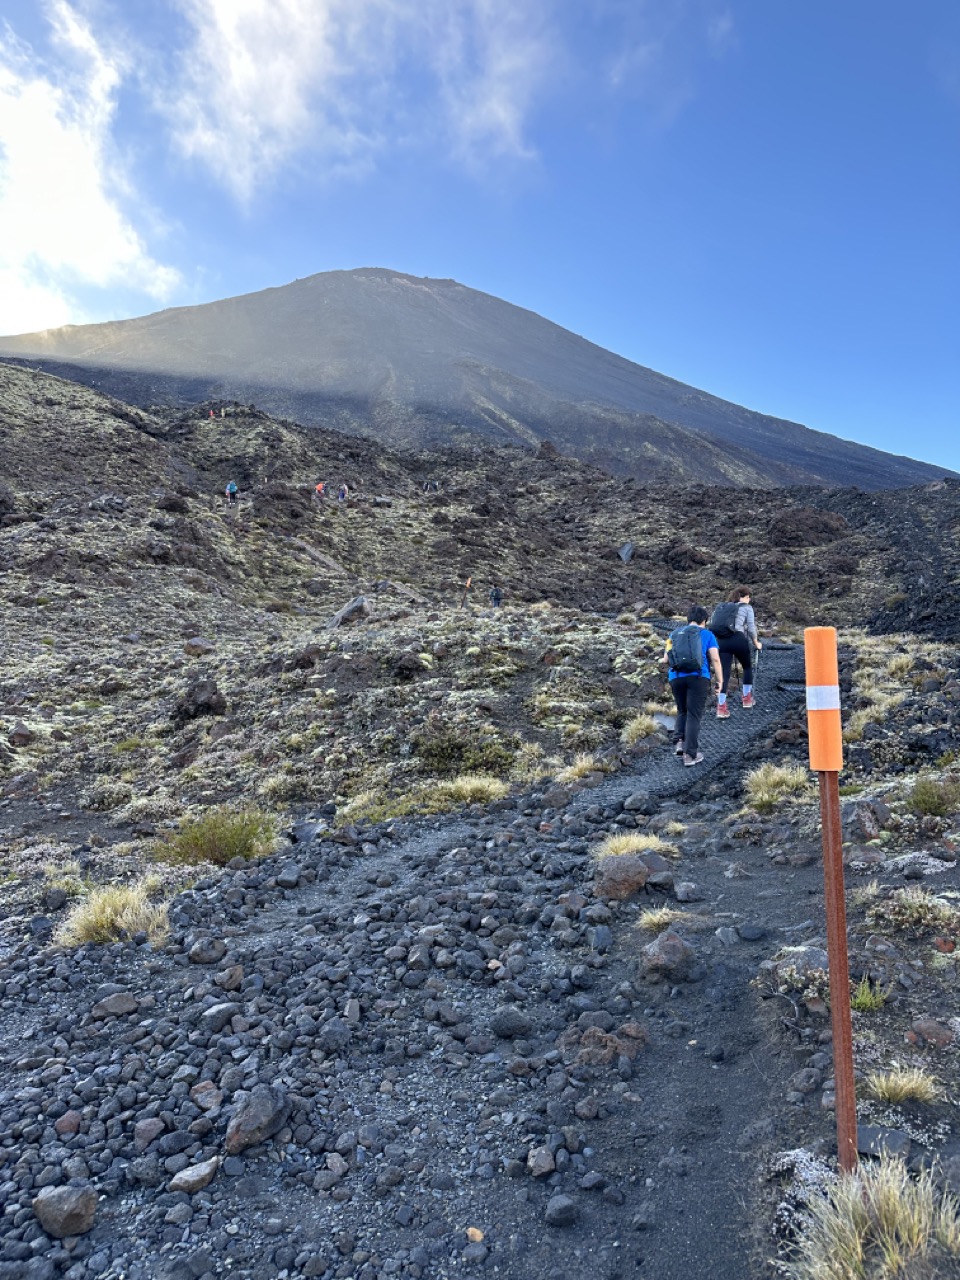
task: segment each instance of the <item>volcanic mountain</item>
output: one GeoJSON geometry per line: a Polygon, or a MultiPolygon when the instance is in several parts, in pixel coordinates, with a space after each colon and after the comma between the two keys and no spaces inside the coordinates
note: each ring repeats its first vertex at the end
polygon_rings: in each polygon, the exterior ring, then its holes
{"type": "Polygon", "coordinates": [[[791,484],[848,485],[877,489],[921,483],[952,473],[737,406],[624,359],[523,308],[447,279],[419,278],[382,268],[321,273],[277,288],[197,306],[176,308],[132,320],[62,328],[0,339],[0,355],[32,361],[53,372],[144,406],[215,400],[249,403],[301,422],[369,435],[391,445],[429,447],[478,439],[537,448],[544,442],[613,473],[650,481],[765,487],[791,484]]]}

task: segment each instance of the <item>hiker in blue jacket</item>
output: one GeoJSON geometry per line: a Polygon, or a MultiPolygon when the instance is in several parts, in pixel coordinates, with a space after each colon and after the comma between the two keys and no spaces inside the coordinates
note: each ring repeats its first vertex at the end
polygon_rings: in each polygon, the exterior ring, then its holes
{"type": "Polygon", "coordinates": [[[687,625],[674,630],[668,638],[664,658],[668,665],[668,674],[677,710],[675,752],[682,757],[682,764],[691,768],[705,759],[699,749],[699,733],[703,713],[711,687],[711,673],[718,689],[723,680],[717,639],[706,626],[710,613],[703,606],[692,606],[687,615],[687,625]]]}

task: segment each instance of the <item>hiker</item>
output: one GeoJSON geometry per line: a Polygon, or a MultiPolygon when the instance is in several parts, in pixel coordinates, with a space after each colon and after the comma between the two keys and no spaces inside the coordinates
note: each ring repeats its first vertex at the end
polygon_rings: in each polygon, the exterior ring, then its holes
{"type": "Polygon", "coordinates": [[[214,418],[214,410],[211,408],[209,411],[209,418],[212,419],[214,418]]]}
{"type": "Polygon", "coordinates": [[[489,595],[490,602],[493,608],[499,608],[501,605],[503,597],[503,593],[499,586],[495,584],[491,589],[489,595]]]}
{"type": "Polygon", "coordinates": [[[225,407],[221,407],[220,411],[220,415],[221,419],[224,419],[226,415],[226,411],[225,407]]]}
{"type": "Polygon", "coordinates": [[[702,716],[711,686],[711,673],[718,688],[721,683],[722,675],[717,639],[706,625],[710,613],[703,606],[692,606],[687,615],[687,625],[675,629],[668,639],[664,656],[669,668],[668,675],[677,709],[675,753],[681,755],[683,766],[695,766],[705,759],[699,749],[699,734],[702,716]]]}
{"type": "Polygon", "coordinates": [[[348,486],[345,482],[340,484],[337,496],[338,502],[342,503],[346,501],[349,493],[348,486]]]}
{"type": "Polygon", "coordinates": [[[710,628],[717,638],[723,679],[718,697],[717,718],[729,718],[728,687],[734,656],[742,668],[742,705],[746,710],[754,707],[753,684],[753,650],[759,651],[763,648],[758,636],[754,611],[751,605],[751,591],[742,586],[735,589],[727,600],[716,607],[710,620],[710,628]]]}
{"type": "Polygon", "coordinates": [[[322,502],[325,497],[325,488],[326,490],[325,482],[321,481],[315,485],[315,496],[317,500],[322,502]]]}
{"type": "Polygon", "coordinates": [[[228,505],[235,505],[238,500],[238,487],[235,481],[230,480],[225,489],[225,494],[228,505]]]}

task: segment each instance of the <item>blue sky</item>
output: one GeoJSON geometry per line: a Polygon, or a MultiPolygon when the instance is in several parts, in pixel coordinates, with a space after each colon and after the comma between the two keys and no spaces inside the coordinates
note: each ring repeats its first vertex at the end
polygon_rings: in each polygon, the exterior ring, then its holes
{"type": "Polygon", "coordinates": [[[954,0],[806,0],[273,0],[2,0],[0,7],[0,334],[124,316],[256,290],[326,269],[374,265],[451,278],[526,306],[632,359],[750,407],[960,470],[957,300],[960,295],[960,5],[954,0]]]}

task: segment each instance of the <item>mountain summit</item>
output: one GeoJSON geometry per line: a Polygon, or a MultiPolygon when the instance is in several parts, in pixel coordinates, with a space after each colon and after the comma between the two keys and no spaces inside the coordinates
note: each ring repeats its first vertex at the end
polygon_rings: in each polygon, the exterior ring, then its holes
{"type": "Polygon", "coordinates": [[[877,489],[919,483],[950,473],[731,404],[620,357],[525,309],[447,279],[420,278],[380,268],[325,272],[256,293],[125,321],[59,328],[0,340],[0,355],[37,361],[49,370],[144,405],[220,398],[257,404],[273,413],[375,437],[393,445],[437,445],[477,437],[538,448],[545,440],[569,454],[639,480],[764,486],[804,483],[877,489]]]}

